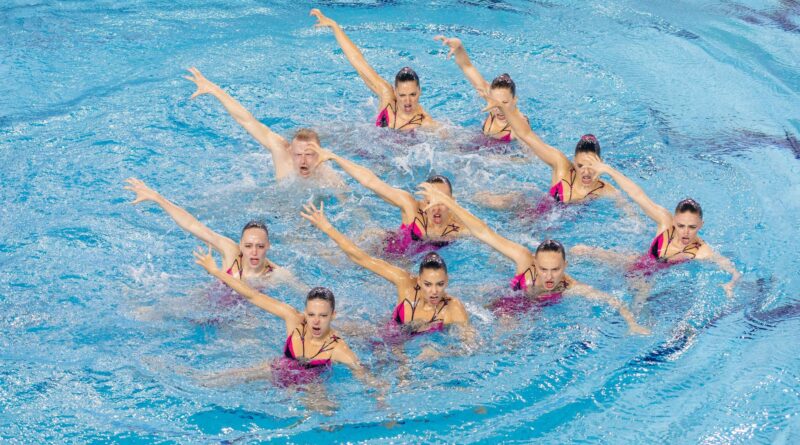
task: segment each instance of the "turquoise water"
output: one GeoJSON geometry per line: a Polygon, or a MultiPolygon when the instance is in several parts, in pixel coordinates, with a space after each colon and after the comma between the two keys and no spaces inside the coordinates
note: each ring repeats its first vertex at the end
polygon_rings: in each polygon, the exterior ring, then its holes
{"type": "MultiPolygon", "coordinates": [[[[334,442],[739,443],[791,444],[800,441],[800,312],[797,216],[800,211],[800,107],[800,7],[795,1],[589,2],[567,1],[362,2],[10,1],[0,6],[0,162],[2,169],[0,244],[0,439],[23,442],[334,442]],[[217,285],[192,262],[193,241],[153,205],[131,207],[122,180],[136,175],[222,233],[235,239],[242,224],[256,216],[266,219],[272,232],[271,260],[291,267],[307,284],[332,286],[340,302],[340,320],[371,326],[385,322],[395,297],[392,286],[352,265],[298,215],[301,202],[321,197],[337,227],[355,237],[365,228],[394,228],[399,213],[354,183],[344,198],[295,184],[275,186],[269,157],[210,97],[188,100],[195,87],[180,77],[193,65],[233,95],[265,123],[286,136],[299,126],[316,127],[328,147],[374,168],[388,182],[409,189],[433,171],[453,176],[456,196],[502,234],[530,246],[545,237],[629,250],[645,249],[655,227],[644,218],[630,222],[610,202],[560,209],[535,221],[479,207],[469,199],[476,191],[530,184],[534,203],[548,186],[550,172],[540,161],[525,163],[518,147],[501,154],[466,150],[479,133],[481,103],[433,35],[459,36],[486,78],[508,71],[517,82],[520,106],[546,141],[568,152],[586,131],[599,136],[607,160],[641,184],[656,201],[668,207],[687,195],[702,203],[706,214],[702,237],[734,261],[745,274],[732,302],[718,288],[729,277],[708,264],[685,264],[663,274],[641,318],[654,335],[631,338],[617,315],[578,298],[548,307],[510,327],[496,327],[484,303],[503,293],[514,266],[475,241],[465,241],[441,250],[451,269],[451,292],[464,300],[481,335],[481,347],[471,355],[412,365],[409,385],[395,388],[382,409],[344,369],[334,369],[327,385],[328,397],[340,406],[331,417],[307,410],[298,395],[262,382],[210,388],[198,383],[199,374],[257,364],[281,354],[283,324],[252,307],[219,308],[208,302],[217,285]],[[312,29],[311,8],[316,6],[341,23],[379,73],[389,79],[403,65],[412,65],[422,78],[422,104],[436,118],[449,123],[453,137],[444,141],[423,135],[397,136],[372,127],[376,102],[343,57],[329,32],[312,29]]],[[[622,273],[587,261],[571,260],[570,274],[630,302],[622,273]]],[[[367,339],[352,338],[351,346],[374,371],[396,385],[395,364],[375,356],[367,339]]],[[[269,292],[299,306],[303,296],[280,286],[269,292]]],[[[452,341],[442,336],[416,339],[408,347],[410,355],[434,340],[452,341]]]]}

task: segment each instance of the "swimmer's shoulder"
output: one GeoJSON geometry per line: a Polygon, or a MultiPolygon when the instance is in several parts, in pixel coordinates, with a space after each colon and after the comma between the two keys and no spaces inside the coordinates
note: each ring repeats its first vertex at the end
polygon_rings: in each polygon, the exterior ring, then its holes
{"type": "Polygon", "coordinates": [[[709,244],[705,242],[700,238],[698,236],[698,242],[700,245],[694,259],[704,260],[709,259],[716,254],[713,249],[709,244]]]}

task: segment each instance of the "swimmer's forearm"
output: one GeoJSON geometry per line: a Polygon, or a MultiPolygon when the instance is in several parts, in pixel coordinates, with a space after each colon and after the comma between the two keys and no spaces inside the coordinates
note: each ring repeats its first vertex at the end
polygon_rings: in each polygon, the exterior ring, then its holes
{"type": "Polygon", "coordinates": [[[649,333],[649,330],[639,325],[631,311],[628,308],[621,300],[609,294],[600,291],[590,286],[580,283],[574,283],[566,293],[577,294],[581,295],[589,299],[603,301],[611,307],[615,309],[626,322],[630,331],[634,333],[644,334],[649,333]]]}
{"type": "Polygon", "coordinates": [[[566,166],[569,162],[565,155],[555,148],[549,145],[537,134],[532,129],[528,121],[518,108],[514,107],[513,110],[506,109],[506,117],[514,134],[520,140],[529,148],[534,155],[550,166],[555,169],[561,164],[566,166]]]}
{"type": "Polygon", "coordinates": [[[335,37],[349,62],[356,70],[359,75],[368,87],[376,94],[380,96],[387,93],[385,90],[387,85],[381,85],[384,81],[377,73],[367,61],[363,54],[360,50],[344,32],[337,22],[331,27],[335,37]]]}
{"type": "Polygon", "coordinates": [[[451,197],[442,194],[439,199],[466,227],[473,236],[486,243],[491,245],[490,238],[494,232],[490,229],[486,223],[461,206],[451,197]]]}
{"type": "Polygon", "coordinates": [[[720,268],[731,275],[731,280],[726,284],[732,287],[741,279],[741,274],[730,259],[718,253],[715,253],[713,258],[720,268]]]}
{"type": "Polygon", "coordinates": [[[532,148],[538,145],[543,145],[544,141],[539,136],[534,133],[527,120],[521,112],[515,105],[513,108],[509,107],[505,107],[503,110],[510,125],[512,130],[519,139],[523,140],[532,148]]]}
{"type": "Polygon", "coordinates": [[[372,190],[373,190],[377,183],[384,183],[371,170],[345,158],[335,154],[330,159],[335,162],[349,175],[364,186],[372,190]]]}
{"type": "Polygon", "coordinates": [[[606,164],[604,170],[619,186],[649,217],[659,224],[665,224],[670,217],[666,209],[656,204],[651,200],[640,186],[623,174],[614,168],[606,164]]]}
{"type": "Polygon", "coordinates": [[[250,112],[245,107],[217,85],[212,83],[213,86],[210,90],[209,94],[213,96],[223,105],[234,120],[236,120],[240,125],[245,126],[254,122],[258,122],[250,112]]]}
{"type": "Polygon", "coordinates": [[[350,239],[335,228],[329,224],[328,225],[320,228],[330,239],[334,241],[337,245],[348,257],[352,262],[363,266],[370,257],[362,250],[350,239]]]}
{"type": "Polygon", "coordinates": [[[402,209],[408,200],[402,199],[407,196],[404,191],[393,187],[383,181],[371,170],[354,162],[340,156],[334,154],[331,158],[336,163],[349,175],[365,187],[375,193],[384,200],[393,205],[402,209]]]}
{"type": "Polygon", "coordinates": [[[296,311],[287,304],[277,300],[252,288],[240,280],[235,278],[219,269],[214,269],[208,272],[224,283],[238,294],[244,297],[251,303],[287,321],[292,315],[296,315],[296,311]]]}
{"type": "Polygon", "coordinates": [[[186,210],[178,206],[162,196],[160,195],[155,199],[153,199],[174,221],[180,228],[202,239],[207,242],[210,242],[202,231],[206,230],[210,231],[210,230],[186,210]]]}
{"type": "Polygon", "coordinates": [[[488,88],[489,84],[472,63],[463,45],[461,45],[454,53],[456,63],[462,71],[467,79],[477,91],[482,92],[488,88]]]}

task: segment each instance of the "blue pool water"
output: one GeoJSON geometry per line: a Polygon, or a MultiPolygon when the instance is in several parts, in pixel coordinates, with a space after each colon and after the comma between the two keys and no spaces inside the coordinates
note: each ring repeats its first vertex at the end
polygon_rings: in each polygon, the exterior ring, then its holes
{"type": "MultiPolygon", "coordinates": [[[[170,0],[115,2],[7,0],[0,7],[0,197],[0,440],[30,443],[147,442],[415,442],[792,444],[800,442],[800,268],[797,217],[800,212],[800,5],[795,1],[446,1],[298,2],[170,0]],[[368,366],[395,386],[381,408],[344,369],[335,369],[327,383],[328,398],[340,406],[330,417],[306,409],[301,395],[260,382],[207,387],[197,377],[228,368],[253,366],[280,354],[283,324],[254,307],[218,308],[208,301],[217,286],[191,259],[196,243],[153,205],[131,206],[122,180],[136,175],[222,233],[233,238],[251,217],[266,218],[272,233],[271,259],[294,270],[307,284],[332,286],[339,300],[339,321],[376,327],[387,319],[396,294],[390,284],[351,265],[332,244],[297,215],[308,198],[325,199],[327,212],[342,231],[356,237],[366,228],[396,227],[399,213],[353,182],[345,194],[274,184],[270,158],[210,97],[188,100],[195,87],[180,77],[193,65],[239,100],[265,123],[286,136],[302,125],[316,128],[329,148],[369,165],[390,183],[409,189],[433,171],[453,176],[457,197],[499,232],[528,246],[545,237],[627,250],[644,250],[655,228],[642,214],[639,221],[624,220],[612,204],[603,202],[557,210],[536,221],[476,206],[470,199],[477,191],[530,183],[533,202],[549,184],[549,170],[539,161],[526,162],[519,147],[503,153],[465,151],[479,133],[481,103],[433,35],[459,36],[486,78],[508,71],[517,82],[520,106],[546,141],[568,152],[582,133],[598,134],[607,160],[641,184],[656,201],[668,207],[687,195],[703,203],[706,215],[702,237],[734,261],[745,274],[731,302],[718,286],[729,278],[711,265],[691,263],[672,268],[661,277],[641,318],[654,335],[632,338],[617,315],[580,299],[568,300],[500,328],[483,304],[502,293],[514,269],[510,262],[472,240],[441,250],[451,269],[451,292],[464,300],[481,335],[480,347],[467,356],[411,365],[409,384],[397,387],[396,364],[374,354],[367,339],[352,338],[350,344],[368,366]],[[435,118],[448,122],[451,139],[388,134],[371,126],[377,103],[344,58],[329,32],[312,29],[311,7],[318,7],[340,23],[381,75],[389,79],[403,65],[412,65],[422,77],[422,104],[435,118]]],[[[631,301],[621,272],[575,259],[570,266],[572,276],[631,301]]],[[[269,292],[299,307],[303,295],[279,286],[269,292]]],[[[453,343],[447,335],[412,340],[409,355],[435,340],[453,343]]]]}

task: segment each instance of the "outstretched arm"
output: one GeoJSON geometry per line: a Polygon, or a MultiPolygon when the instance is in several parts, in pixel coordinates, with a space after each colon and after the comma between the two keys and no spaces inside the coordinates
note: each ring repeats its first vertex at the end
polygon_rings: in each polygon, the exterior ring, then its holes
{"type": "Polygon", "coordinates": [[[629,333],[644,335],[648,335],[652,332],[647,328],[642,326],[637,323],[633,315],[625,304],[617,298],[606,293],[600,291],[590,286],[573,280],[569,287],[564,293],[566,295],[578,295],[593,300],[601,301],[616,309],[628,325],[629,333]]]}
{"type": "Polygon", "coordinates": [[[467,79],[479,93],[488,92],[490,85],[474,66],[471,61],[460,39],[456,38],[448,38],[442,35],[438,35],[433,39],[439,41],[450,48],[447,58],[455,55],[455,61],[464,74],[467,79]]]}
{"type": "Polygon", "coordinates": [[[164,209],[169,216],[184,230],[190,233],[202,241],[208,244],[224,256],[226,262],[238,256],[239,252],[238,244],[232,240],[213,231],[199,221],[184,209],[174,204],[149,187],[141,180],[134,178],[129,178],[125,181],[128,183],[124,188],[135,193],[136,197],[130,204],[137,204],[144,201],[151,201],[157,204],[164,209]]]}
{"type": "Polygon", "coordinates": [[[373,388],[378,391],[376,399],[381,400],[385,397],[386,383],[378,379],[370,373],[361,364],[355,354],[346,343],[342,342],[334,351],[331,358],[335,362],[341,363],[345,365],[350,369],[354,376],[364,384],[373,388]]]}
{"type": "Polygon", "coordinates": [[[391,85],[376,72],[366,60],[361,52],[358,48],[343,31],[337,22],[325,16],[320,10],[315,8],[310,11],[310,15],[316,16],[318,22],[314,27],[326,27],[331,28],[336,39],[348,60],[371,91],[372,90],[380,99],[382,104],[390,102],[394,99],[394,91],[391,85]]]}
{"type": "Polygon", "coordinates": [[[285,320],[288,332],[303,321],[304,316],[299,312],[289,305],[285,303],[272,298],[254,289],[243,282],[224,272],[219,269],[210,251],[206,252],[202,249],[199,249],[193,253],[196,259],[196,263],[203,267],[207,272],[223,282],[236,292],[255,305],[285,320]]]}
{"type": "Polygon", "coordinates": [[[699,254],[698,259],[706,259],[715,263],[724,271],[729,273],[733,276],[730,281],[721,285],[725,291],[728,298],[733,298],[734,294],[732,290],[741,277],[741,273],[736,268],[733,262],[728,258],[716,252],[712,252],[710,256],[706,258],[701,258],[699,254]]]}
{"type": "Polygon", "coordinates": [[[200,95],[210,94],[219,100],[233,118],[241,126],[263,146],[271,152],[276,171],[276,179],[284,178],[292,173],[292,163],[287,141],[258,120],[237,101],[215,84],[210,81],[201,74],[197,68],[193,67],[188,70],[193,74],[189,76],[184,76],[184,78],[193,82],[197,85],[197,89],[191,97],[193,99],[200,95]]]}
{"type": "Polygon", "coordinates": [[[628,194],[635,203],[653,220],[659,225],[658,232],[668,229],[672,226],[672,214],[666,209],[656,204],[648,197],[640,186],[615,169],[605,163],[595,154],[589,153],[585,165],[599,174],[608,174],[624,192],[628,194]]]}
{"type": "Polygon", "coordinates": [[[410,282],[415,281],[411,275],[405,270],[390,264],[383,260],[372,257],[357,246],[348,238],[332,226],[325,216],[323,204],[317,209],[314,204],[310,203],[304,206],[304,212],[301,212],[301,216],[309,221],[335,242],[351,261],[367,269],[393,283],[398,287],[407,286],[410,282]]]}
{"type": "Polygon", "coordinates": [[[503,103],[494,99],[487,92],[480,95],[487,101],[487,106],[483,111],[488,111],[494,108],[498,108],[502,110],[511,126],[513,132],[519,140],[525,143],[537,157],[550,166],[559,177],[565,175],[569,170],[571,164],[568,158],[559,150],[545,143],[532,129],[528,121],[525,117],[518,109],[514,101],[507,103],[503,103]]]}
{"type": "Polygon", "coordinates": [[[529,250],[523,246],[499,235],[495,232],[484,222],[459,205],[456,201],[428,183],[422,183],[420,187],[420,194],[429,201],[429,206],[443,204],[465,225],[472,235],[515,262],[517,275],[528,269],[533,262],[533,256],[529,250]]]}
{"type": "Polygon", "coordinates": [[[417,203],[413,196],[409,193],[403,190],[392,187],[380,179],[369,169],[335,154],[328,150],[324,149],[313,143],[309,143],[307,146],[318,153],[320,163],[329,160],[336,162],[343,170],[365,187],[371,190],[379,196],[385,201],[397,207],[401,210],[403,224],[410,224],[416,216],[417,210],[417,203]]]}

